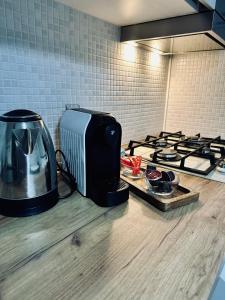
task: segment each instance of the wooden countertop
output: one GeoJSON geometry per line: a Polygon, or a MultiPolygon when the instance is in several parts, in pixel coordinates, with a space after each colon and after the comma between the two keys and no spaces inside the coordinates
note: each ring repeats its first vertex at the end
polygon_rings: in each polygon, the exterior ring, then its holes
{"type": "Polygon", "coordinates": [[[164,213],[159,211],[139,198],[131,194],[129,202],[114,208],[102,208],[97,206],[90,200],[82,197],[77,193],[65,200],[60,201],[53,209],[39,215],[25,218],[12,218],[0,217],[0,300],[13,299],[19,300],[72,299],[114,299],[158,299],[162,300],[207,299],[215,279],[219,266],[223,260],[225,251],[225,184],[206,180],[193,176],[181,175],[181,184],[200,192],[200,201],[172,211],[164,213]]]}

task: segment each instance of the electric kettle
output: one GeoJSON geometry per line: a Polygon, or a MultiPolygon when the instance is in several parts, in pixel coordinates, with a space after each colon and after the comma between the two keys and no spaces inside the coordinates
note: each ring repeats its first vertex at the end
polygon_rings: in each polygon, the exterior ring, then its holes
{"type": "Polygon", "coordinates": [[[0,214],[8,216],[26,216],[36,214],[46,210],[50,208],[56,204],[58,200],[57,177],[57,173],[55,153],[53,143],[47,128],[39,115],[32,111],[28,110],[14,110],[0,116],[0,214]]]}

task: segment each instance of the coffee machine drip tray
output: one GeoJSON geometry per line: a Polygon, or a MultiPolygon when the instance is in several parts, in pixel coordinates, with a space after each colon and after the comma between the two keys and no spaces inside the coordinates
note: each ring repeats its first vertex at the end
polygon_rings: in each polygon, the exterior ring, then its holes
{"type": "Polygon", "coordinates": [[[117,185],[117,188],[113,190],[107,190],[107,188],[102,187],[96,188],[92,195],[92,200],[98,205],[104,207],[109,207],[118,205],[128,200],[129,196],[129,184],[124,181],[125,180],[120,179],[117,185]]]}

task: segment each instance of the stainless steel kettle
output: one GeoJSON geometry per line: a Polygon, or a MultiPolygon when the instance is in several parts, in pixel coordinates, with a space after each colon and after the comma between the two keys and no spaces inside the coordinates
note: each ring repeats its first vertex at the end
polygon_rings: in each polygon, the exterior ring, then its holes
{"type": "Polygon", "coordinates": [[[14,110],[0,116],[0,214],[11,216],[23,216],[32,215],[47,210],[56,204],[58,200],[56,159],[55,156],[54,147],[48,130],[40,116],[34,112],[27,110],[14,110]]]}

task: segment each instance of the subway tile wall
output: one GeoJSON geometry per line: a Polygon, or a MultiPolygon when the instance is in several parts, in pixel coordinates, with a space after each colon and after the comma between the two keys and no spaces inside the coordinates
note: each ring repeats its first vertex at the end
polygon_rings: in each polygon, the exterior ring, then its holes
{"type": "Polygon", "coordinates": [[[205,136],[216,136],[220,135],[225,139],[225,51],[212,51],[210,52],[199,52],[173,56],[170,81],[168,105],[166,123],[166,129],[171,131],[182,130],[187,134],[195,134],[200,132],[205,136]]]}
{"type": "Polygon", "coordinates": [[[121,122],[123,130],[123,143],[127,142],[131,138],[140,138],[150,133],[156,133],[162,129],[164,112],[168,67],[168,58],[156,55],[129,45],[123,45],[119,43],[119,27],[113,25],[75,10],[52,0],[0,0],[0,113],[19,108],[30,109],[40,113],[49,128],[57,147],[59,145],[58,124],[66,104],[79,104],[83,107],[110,112],[121,122]]]}

